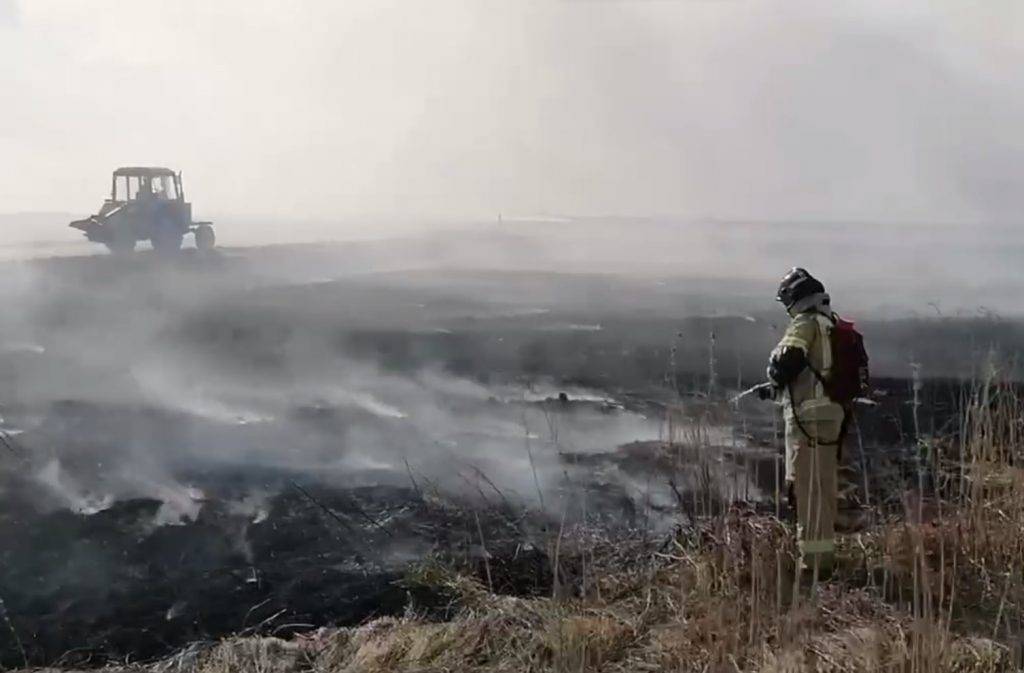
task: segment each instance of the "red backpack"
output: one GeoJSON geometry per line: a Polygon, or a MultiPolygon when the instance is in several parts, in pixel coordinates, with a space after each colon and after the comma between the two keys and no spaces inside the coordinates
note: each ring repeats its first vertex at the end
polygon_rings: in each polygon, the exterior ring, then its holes
{"type": "Polygon", "coordinates": [[[827,379],[818,372],[814,372],[822,382],[825,392],[831,400],[844,406],[850,406],[856,398],[869,394],[869,380],[868,357],[865,349],[863,336],[855,327],[854,323],[833,314],[828,316],[833,325],[828,331],[832,352],[832,366],[827,379]]]}

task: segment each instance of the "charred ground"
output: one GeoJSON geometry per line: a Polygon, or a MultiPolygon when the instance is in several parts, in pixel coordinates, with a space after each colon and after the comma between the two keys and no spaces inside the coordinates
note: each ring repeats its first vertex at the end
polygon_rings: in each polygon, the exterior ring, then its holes
{"type": "MultiPolygon", "coordinates": [[[[705,280],[501,271],[335,272],[344,259],[298,249],[234,252],[209,260],[76,258],[13,266],[5,287],[12,309],[2,318],[7,341],[0,356],[0,402],[10,445],[0,457],[0,591],[14,630],[0,637],[4,664],[22,664],[16,633],[30,663],[89,663],[160,656],[188,643],[242,631],[284,634],[326,624],[345,625],[412,609],[442,615],[452,597],[407,583],[410,565],[433,556],[461,565],[499,592],[528,595],[579,582],[576,551],[564,551],[557,564],[544,536],[570,508],[576,520],[658,535],[679,494],[700,484],[668,484],[664,420],[674,409],[703,415],[716,397],[760,379],[764,355],[778,336],[781,316],[764,308],[765,287],[749,283],[717,284],[705,280]],[[552,505],[582,498],[589,509],[552,505]]],[[[884,396],[880,408],[862,417],[863,458],[878,491],[908,464],[902,448],[917,426],[933,433],[949,424],[969,369],[946,354],[1014,350],[1024,340],[1017,322],[986,318],[863,322],[884,396]],[[910,362],[926,372],[915,427],[910,362]]],[[[770,414],[749,407],[712,419],[747,484],[731,497],[768,504],[777,476],[770,414]]]]}

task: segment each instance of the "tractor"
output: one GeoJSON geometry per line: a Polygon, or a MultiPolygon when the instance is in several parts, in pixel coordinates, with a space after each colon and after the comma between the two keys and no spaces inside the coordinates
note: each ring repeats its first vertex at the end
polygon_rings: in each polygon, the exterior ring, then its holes
{"type": "Polygon", "coordinates": [[[191,204],[185,201],[180,174],[166,168],[150,167],[123,167],[113,172],[110,198],[106,200],[97,215],[72,222],[69,226],[83,231],[88,240],[104,244],[114,254],[128,254],[134,251],[138,241],[149,240],[157,254],[172,254],[180,251],[185,234],[194,235],[196,249],[209,252],[215,245],[215,235],[211,222],[193,222],[191,204]]]}

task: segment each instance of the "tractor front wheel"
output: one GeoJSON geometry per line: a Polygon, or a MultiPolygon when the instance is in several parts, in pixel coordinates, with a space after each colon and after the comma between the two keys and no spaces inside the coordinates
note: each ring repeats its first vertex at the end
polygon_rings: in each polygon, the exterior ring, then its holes
{"type": "Polygon", "coordinates": [[[134,252],[136,245],[136,238],[133,231],[127,227],[119,227],[114,230],[106,243],[109,250],[116,255],[128,255],[134,252]]]}
{"type": "Polygon", "coordinates": [[[197,226],[194,233],[196,248],[201,251],[208,251],[213,249],[215,245],[215,234],[212,226],[205,224],[197,226]]]}

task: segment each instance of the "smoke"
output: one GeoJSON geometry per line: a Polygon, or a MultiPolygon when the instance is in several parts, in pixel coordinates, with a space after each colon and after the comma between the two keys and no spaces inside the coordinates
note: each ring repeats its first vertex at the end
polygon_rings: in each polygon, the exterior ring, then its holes
{"type": "MultiPolygon", "coordinates": [[[[521,502],[536,504],[535,467],[543,490],[556,489],[564,479],[561,452],[610,452],[623,442],[659,436],[659,421],[603,404],[608,394],[579,387],[546,387],[542,379],[527,387],[509,375],[471,378],[444,370],[442,357],[400,367],[365,357],[347,345],[347,337],[378,328],[372,301],[345,292],[350,284],[296,285],[293,291],[316,292],[317,302],[289,305],[278,293],[288,290],[239,267],[224,269],[155,264],[150,258],[127,262],[101,257],[26,266],[9,282],[7,323],[11,340],[0,351],[5,387],[6,431],[16,436],[25,464],[8,463],[7,478],[33,483],[35,504],[91,514],[130,497],[161,501],[154,525],[193,521],[209,498],[238,502],[259,502],[297,478],[348,487],[360,484],[410,485],[410,476],[451,494],[476,497],[475,484],[484,477],[521,502]],[[336,317],[321,313],[319,301],[343,302],[336,317]],[[576,405],[543,403],[565,392],[576,405]]],[[[483,321],[499,319],[468,301],[462,308],[483,321]]]]}
{"type": "MultiPolygon", "coordinates": [[[[350,479],[406,479],[406,462],[455,490],[461,478],[440,466],[470,463],[526,498],[533,489],[527,441],[545,445],[544,479],[553,486],[559,449],[605,450],[621,441],[657,435],[656,423],[625,412],[613,417],[586,406],[560,419],[558,441],[523,383],[470,365],[453,375],[462,353],[434,357],[406,334],[445,336],[450,350],[524,360],[535,375],[547,363],[543,340],[521,338],[522,351],[509,355],[499,332],[530,322],[543,336],[602,334],[630,316],[761,315],[782,272],[797,263],[824,277],[840,311],[891,316],[921,311],[1024,310],[1013,275],[1017,233],[995,227],[1020,211],[1018,179],[1010,176],[1021,154],[1019,48],[1012,31],[971,11],[924,3],[645,3],[375,4],[310,2],[292,7],[196,3],[124,8],[111,23],[95,8],[45,0],[22,6],[0,46],[11,133],[0,137],[0,147],[19,172],[0,181],[0,201],[14,207],[93,211],[111,167],[140,160],[182,168],[198,213],[236,213],[218,224],[221,240],[243,242],[376,236],[379,228],[435,229],[430,235],[340,248],[227,255],[220,270],[97,259],[12,267],[3,283],[8,301],[0,357],[10,389],[5,418],[33,450],[32,476],[65,506],[87,510],[112,498],[152,495],[187,518],[206,494],[209,471],[265,470],[350,479]],[[637,218],[521,217],[566,212],[708,215],[637,218]],[[441,277],[412,271],[484,268],[508,275],[441,277]],[[485,225],[424,217],[470,213],[485,225]],[[359,212],[398,213],[416,217],[360,219],[359,212]],[[631,274],[614,288],[598,274],[631,274]],[[977,231],[955,222],[985,222],[977,231]]],[[[592,375],[569,351],[560,370],[592,375]]],[[[1015,19],[1021,10],[1007,3],[988,10],[1015,19]]]]}
{"type": "Polygon", "coordinates": [[[20,16],[20,12],[17,0],[0,0],[0,29],[14,27],[18,25],[20,16]]]}

